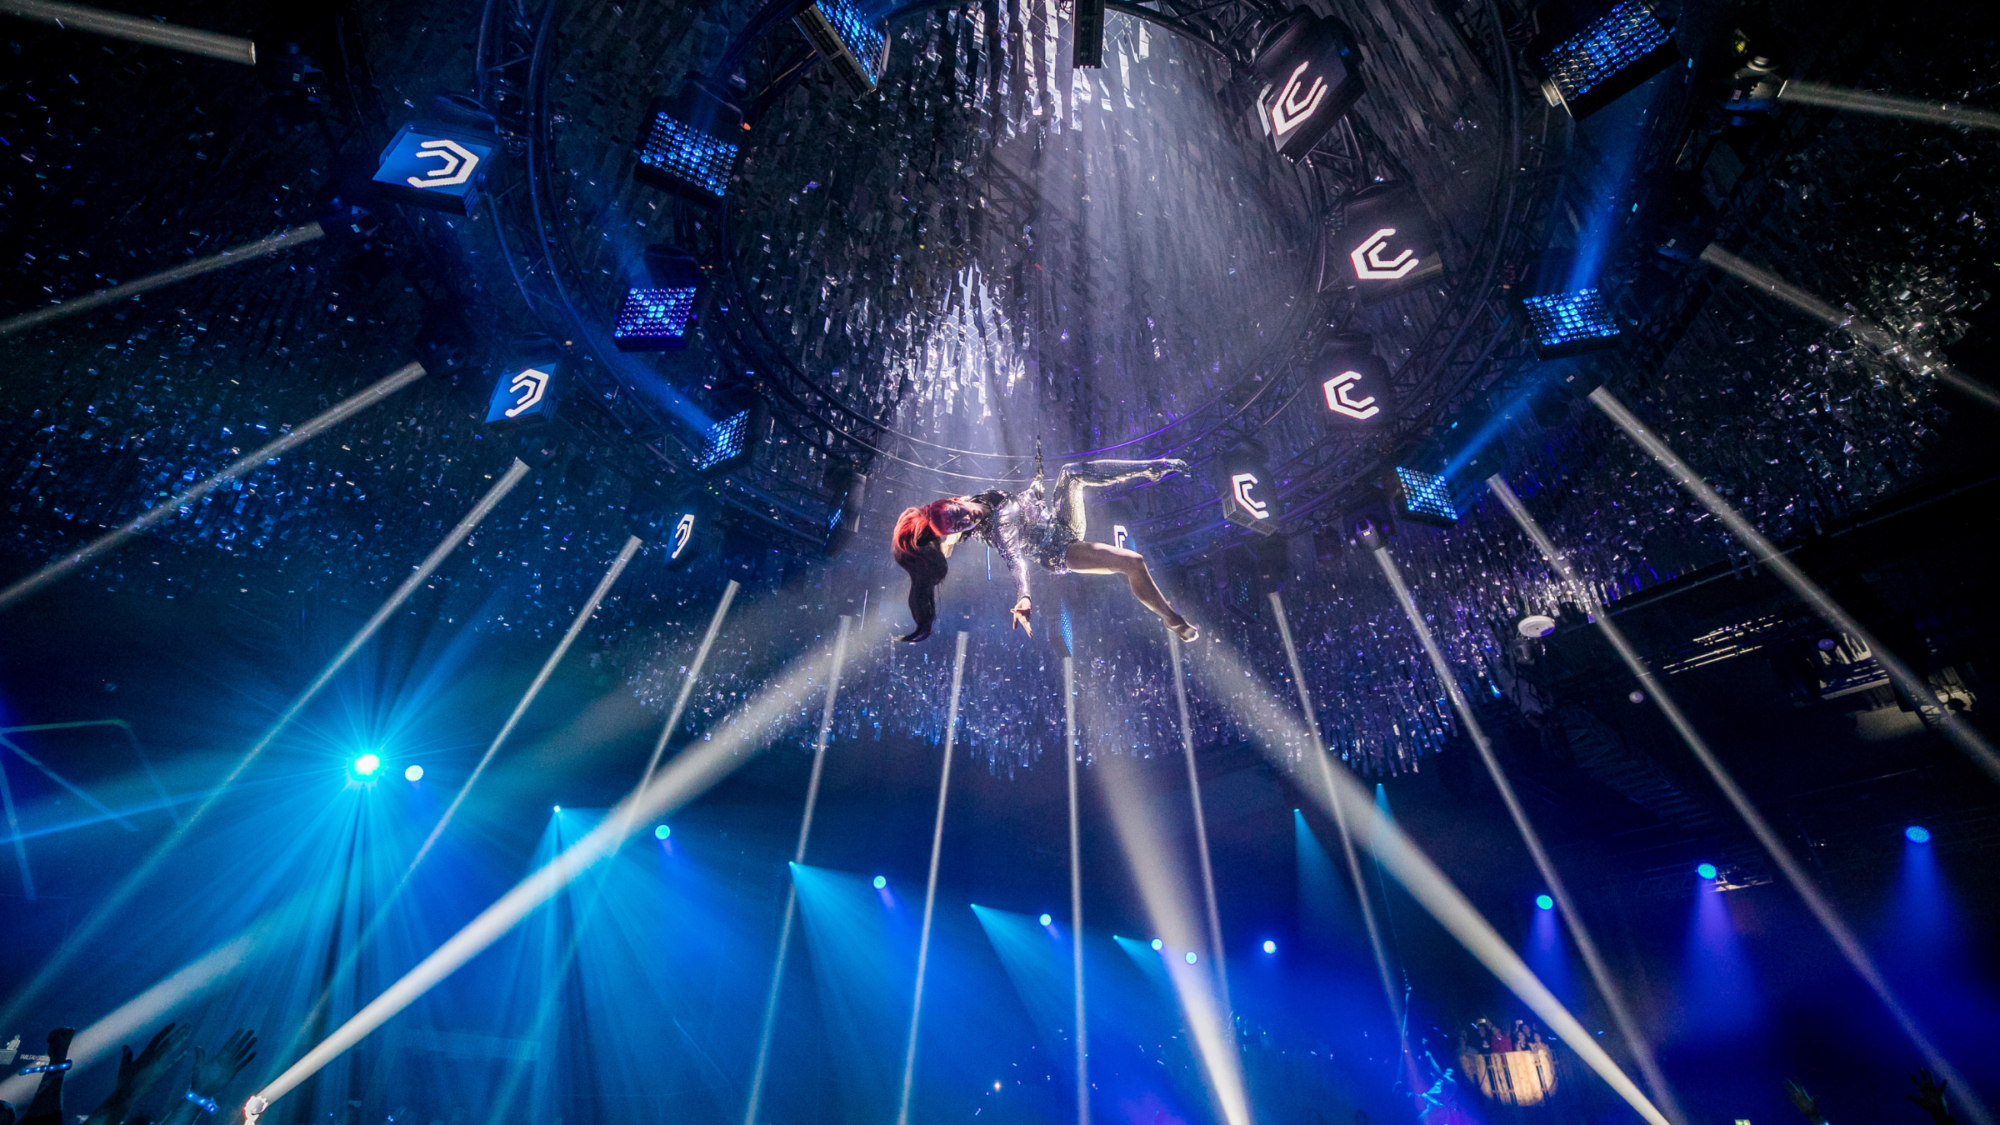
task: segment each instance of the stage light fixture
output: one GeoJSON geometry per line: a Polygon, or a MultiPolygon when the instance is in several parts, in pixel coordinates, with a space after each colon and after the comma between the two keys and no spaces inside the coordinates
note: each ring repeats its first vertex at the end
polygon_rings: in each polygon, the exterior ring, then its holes
{"type": "Polygon", "coordinates": [[[1103,55],[1105,0],[1075,0],[1072,29],[1073,37],[1072,68],[1097,68],[1102,66],[1103,55]]]}
{"type": "Polygon", "coordinates": [[[1549,106],[1563,106],[1575,119],[1586,117],[1656,75],[1680,57],[1667,28],[1643,0],[1619,0],[1606,6],[1601,0],[1553,0],[1537,9],[1538,39],[1551,44],[1531,56],[1544,78],[1543,91],[1549,106]]]}
{"type": "Polygon", "coordinates": [[[613,327],[613,343],[621,352],[647,352],[686,348],[704,278],[699,262],[687,252],[671,246],[658,246],[647,249],[643,257],[643,280],[627,289],[613,327]]]}
{"type": "Polygon", "coordinates": [[[1444,271],[1439,244],[1425,211],[1413,188],[1402,183],[1373,184],[1350,197],[1344,209],[1345,217],[1339,232],[1325,243],[1327,256],[1321,270],[1320,291],[1345,289],[1364,302],[1374,302],[1405,291],[1444,271]]]}
{"type": "Polygon", "coordinates": [[[852,463],[829,464],[823,478],[826,489],[840,499],[828,518],[828,532],[824,553],[827,558],[835,557],[860,533],[862,511],[867,501],[868,474],[852,463]]]}
{"type": "Polygon", "coordinates": [[[1274,954],[1277,947],[1275,941],[1267,939],[1262,944],[1263,952],[1267,954],[1274,954]]]}
{"type": "Polygon", "coordinates": [[[476,214],[484,180],[501,148],[498,135],[418,120],[402,126],[381,153],[372,180],[378,195],[401,202],[466,217],[476,214]]]}
{"type": "Polygon", "coordinates": [[[413,783],[421,780],[425,774],[423,767],[419,765],[411,765],[404,770],[404,775],[407,780],[413,783]]]}
{"type": "Polygon", "coordinates": [[[696,458],[696,470],[705,473],[722,473],[741,465],[750,460],[752,441],[753,408],[747,407],[727,415],[711,425],[705,435],[703,448],[696,458]]]}
{"type": "Polygon", "coordinates": [[[1295,162],[1303,159],[1323,135],[1350,109],[1365,90],[1357,70],[1361,58],[1347,29],[1339,21],[1299,7],[1272,27],[1260,44],[1251,67],[1253,80],[1261,85],[1256,104],[1261,129],[1277,153],[1295,162]]]}
{"type": "Polygon", "coordinates": [[[1267,538],[1277,532],[1278,514],[1275,481],[1267,463],[1268,455],[1262,447],[1253,442],[1245,442],[1232,450],[1220,462],[1223,488],[1221,498],[1225,519],[1267,538]]]}
{"type": "Polygon", "coordinates": [[[554,814],[559,814],[562,810],[560,805],[556,805],[551,807],[554,814]]]}
{"type": "Polygon", "coordinates": [[[1192,965],[1197,963],[1198,959],[1197,953],[1193,951],[1188,951],[1184,956],[1186,963],[1192,965]]]}
{"type": "Polygon", "coordinates": [[[1163,949],[1163,940],[1156,938],[1151,940],[1150,947],[1157,952],[1163,949]]]}
{"type": "Polygon", "coordinates": [[[1516,623],[1517,633],[1522,637],[1532,639],[1547,637],[1555,631],[1558,623],[1552,616],[1540,613],[1532,613],[1524,616],[1516,623]]]}
{"type": "Polygon", "coordinates": [[[887,61],[888,41],[885,27],[866,20],[855,0],[818,0],[795,17],[798,28],[831,69],[836,78],[857,98],[874,90],[887,61]]]}
{"type": "Polygon", "coordinates": [[[1538,358],[1547,359],[1593,351],[1612,345],[1622,332],[1598,289],[1592,287],[1563,292],[1526,297],[1523,303],[1538,358]]]}
{"type": "Polygon", "coordinates": [[[1549,895],[1547,893],[1536,895],[1535,904],[1538,909],[1546,911],[1553,910],[1555,905],[1553,898],[1549,895]]]}
{"type": "Polygon", "coordinates": [[[669,826],[665,824],[657,825],[653,833],[656,839],[664,841],[669,839],[671,835],[671,830],[669,826]]]}
{"type": "Polygon", "coordinates": [[[1321,388],[1330,421],[1345,429],[1363,431],[1377,429],[1393,416],[1389,370],[1386,362],[1373,353],[1372,337],[1361,333],[1343,333],[1334,336],[1320,365],[1321,388]]]}
{"type": "Polygon", "coordinates": [[[1704,880],[1713,880],[1717,878],[1719,873],[1718,869],[1713,863],[1703,862],[1696,866],[1695,871],[1698,877],[1704,880]]]}
{"type": "Polygon", "coordinates": [[[699,204],[715,207],[726,194],[739,150],[738,140],[744,128],[742,109],[698,80],[689,79],[675,96],[653,102],[638,147],[634,179],[699,204]]]}
{"type": "Polygon", "coordinates": [[[880,890],[885,889],[887,885],[886,877],[879,875],[873,878],[872,884],[875,889],[880,890]]]}
{"type": "Polygon", "coordinates": [[[1447,479],[1441,475],[1399,465],[1394,467],[1394,475],[1390,483],[1396,519],[1446,528],[1458,522],[1460,514],[1452,499],[1447,479]]]}
{"type": "Polygon", "coordinates": [[[1052,925],[1052,916],[1047,913],[1042,913],[1039,917],[1039,924],[1045,927],[1052,925]]]}
{"type": "Polygon", "coordinates": [[[358,778],[366,779],[374,777],[379,771],[382,765],[382,759],[378,754],[371,752],[365,752],[350,760],[350,771],[358,778]]]}
{"type": "Polygon", "coordinates": [[[1932,838],[1931,832],[1923,826],[1911,825],[1904,830],[1904,836],[1910,843],[1921,844],[1929,843],[1932,838]]]}
{"type": "Polygon", "coordinates": [[[485,423],[498,427],[509,428],[546,423],[554,419],[560,395],[561,353],[550,344],[522,354],[499,374],[490,397],[485,423]]]}

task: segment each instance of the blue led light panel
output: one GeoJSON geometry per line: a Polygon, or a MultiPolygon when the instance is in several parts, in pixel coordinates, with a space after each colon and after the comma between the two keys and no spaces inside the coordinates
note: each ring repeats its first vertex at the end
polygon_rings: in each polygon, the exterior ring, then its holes
{"type": "Polygon", "coordinates": [[[1543,67],[1551,84],[1565,103],[1573,105],[1617,75],[1670,43],[1669,33],[1641,0],[1621,0],[1610,11],[1543,55],[1543,67]]]}
{"type": "Polygon", "coordinates": [[[857,5],[850,0],[817,0],[817,6],[849,52],[860,64],[871,82],[879,80],[881,54],[885,39],[885,32],[865,22],[857,5]]]}
{"type": "Polygon", "coordinates": [[[662,110],[656,114],[638,153],[641,168],[667,177],[688,188],[719,200],[725,195],[738,151],[737,144],[717,139],[662,110]]]}
{"type": "Polygon", "coordinates": [[[661,350],[686,346],[687,332],[697,292],[694,287],[664,288],[633,287],[628,290],[613,325],[613,342],[623,351],[661,350]]]}
{"type": "Polygon", "coordinates": [[[1395,472],[1402,491],[1405,511],[1412,516],[1455,523],[1460,516],[1452,501],[1445,477],[1397,465],[1395,472]]]}
{"type": "Polygon", "coordinates": [[[1548,294],[1525,298],[1524,303],[1538,353],[1545,356],[1589,349],[1620,336],[1620,330],[1597,288],[1587,288],[1564,293],[1548,294]]]}
{"type": "Polygon", "coordinates": [[[745,409],[712,425],[707,434],[706,444],[696,463],[697,471],[704,471],[727,466],[744,458],[747,452],[750,435],[751,410],[745,409]]]}

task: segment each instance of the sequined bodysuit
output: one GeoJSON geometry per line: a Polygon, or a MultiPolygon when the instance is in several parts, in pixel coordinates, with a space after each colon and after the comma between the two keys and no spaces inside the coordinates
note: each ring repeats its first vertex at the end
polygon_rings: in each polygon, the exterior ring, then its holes
{"type": "Polygon", "coordinates": [[[1169,472],[1186,471],[1186,462],[1172,459],[1146,460],[1099,460],[1065,465],[1052,485],[1038,476],[1021,492],[990,491],[971,497],[988,509],[972,530],[1002,556],[1012,574],[1018,597],[1030,597],[1029,565],[1030,561],[1055,574],[1068,573],[1067,551],[1070,544],[1083,538],[1086,529],[1083,490],[1107,487],[1142,479],[1157,480],[1169,472]]]}

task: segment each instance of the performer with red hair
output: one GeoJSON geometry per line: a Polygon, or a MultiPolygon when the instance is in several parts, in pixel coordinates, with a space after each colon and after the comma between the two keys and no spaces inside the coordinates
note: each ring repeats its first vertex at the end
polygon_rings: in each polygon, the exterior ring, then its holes
{"type": "Polygon", "coordinates": [[[902,511],[892,535],[892,555],[910,576],[909,605],[916,629],[899,640],[918,643],[930,635],[936,615],[936,588],[948,574],[948,557],[966,534],[977,534],[1003,557],[1013,577],[1018,597],[1010,613],[1012,624],[1032,634],[1029,565],[1030,561],[1053,573],[1118,574],[1125,576],[1135,596],[1184,642],[1197,639],[1198,629],[1174,610],[1151,577],[1143,556],[1124,548],[1086,541],[1083,491],[1142,479],[1153,481],[1188,469],[1185,460],[1165,459],[1148,461],[1103,460],[1065,465],[1052,487],[1047,487],[1039,473],[1024,491],[1012,494],[996,490],[968,496],[949,497],[902,511]]]}

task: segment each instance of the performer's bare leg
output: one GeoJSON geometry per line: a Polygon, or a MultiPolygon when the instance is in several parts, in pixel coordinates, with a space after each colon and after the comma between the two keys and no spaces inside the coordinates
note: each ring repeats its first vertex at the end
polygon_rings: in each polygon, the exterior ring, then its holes
{"type": "Polygon", "coordinates": [[[1199,636],[1196,627],[1175,611],[1153,579],[1143,557],[1136,552],[1111,545],[1078,540],[1069,545],[1066,552],[1066,562],[1071,572],[1086,574],[1119,574],[1125,576],[1132,591],[1141,603],[1161,618],[1167,627],[1188,642],[1199,636]]]}

